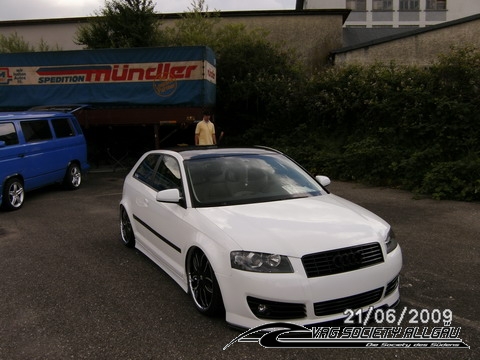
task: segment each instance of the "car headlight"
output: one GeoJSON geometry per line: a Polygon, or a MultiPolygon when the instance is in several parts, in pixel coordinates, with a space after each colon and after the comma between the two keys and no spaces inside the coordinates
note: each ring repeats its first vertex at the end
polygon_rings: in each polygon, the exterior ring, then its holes
{"type": "Polygon", "coordinates": [[[391,228],[385,240],[385,242],[387,249],[387,254],[391,252],[396,248],[398,244],[395,238],[395,235],[392,229],[391,231],[391,228]]]}
{"type": "Polygon", "coordinates": [[[230,256],[231,264],[232,268],[246,271],[270,273],[293,273],[293,269],[288,257],[281,255],[264,253],[245,251],[231,251],[230,256]]]}

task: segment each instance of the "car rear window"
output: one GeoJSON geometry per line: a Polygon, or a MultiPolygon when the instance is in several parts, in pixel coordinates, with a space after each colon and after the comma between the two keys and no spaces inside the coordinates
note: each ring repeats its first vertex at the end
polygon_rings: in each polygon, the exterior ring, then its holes
{"type": "Polygon", "coordinates": [[[14,145],[19,143],[17,134],[13,123],[4,123],[0,124],[0,141],[4,141],[6,146],[10,145],[14,145]]]}

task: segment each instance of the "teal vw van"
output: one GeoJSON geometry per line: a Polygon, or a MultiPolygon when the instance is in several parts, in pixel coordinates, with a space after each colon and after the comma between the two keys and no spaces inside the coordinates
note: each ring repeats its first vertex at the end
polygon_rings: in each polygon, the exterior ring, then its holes
{"type": "Polygon", "coordinates": [[[29,111],[25,112],[0,112],[0,206],[7,210],[15,210],[22,207],[26,191],[57,183],[63,183],[68,189],[78,189],[82,181],[82,173],[88,170],[86,141],[80,126],[75,116],[71,113],[42,111],[29,111]]]}

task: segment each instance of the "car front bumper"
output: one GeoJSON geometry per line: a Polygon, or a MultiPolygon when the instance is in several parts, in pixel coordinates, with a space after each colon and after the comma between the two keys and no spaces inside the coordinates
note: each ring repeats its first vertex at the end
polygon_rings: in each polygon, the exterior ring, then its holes
{"type": "Polygon", "coordinates": [[[268,323],[283,322],[289,322],[301,325],[311,325],[346,318],[345,310],[350,309],[356,311],[360,309],[367,311],[369,307],[379,308],[384,307],[391,307],[397,304],[399,300],[399,274],[402,267],[402,254],[399,246],[387,256],[383,263],[349,272],[312,278],[307,278],[300,259],[290,258],[295,272],[284,274],[258,273],[236,270],[232,270],[231,275],[226,276],[217,274],[217,279],[221,289],[226,311],[226,321],[233,326],[243,328],[251,328],[268,323]]]}

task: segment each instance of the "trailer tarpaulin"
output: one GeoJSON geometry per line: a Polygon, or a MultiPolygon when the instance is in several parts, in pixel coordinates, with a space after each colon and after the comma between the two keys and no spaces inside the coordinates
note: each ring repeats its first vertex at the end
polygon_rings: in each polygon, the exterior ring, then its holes
{"type": "Polygon", "coordinates": [[[99,105],[151,105],[207,107],[215,105],[216,89],[216,62],[214,53],[210,48],[201,46],[191,47],[168,47],[42,52],[0,54],[0,107],[7,108],[76,103],[99,105]]]}

